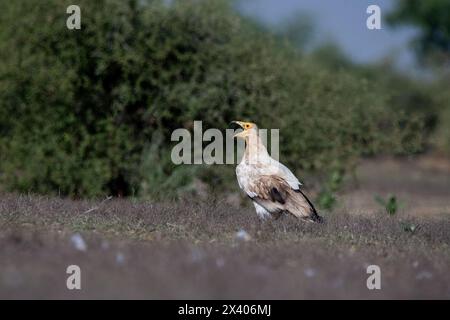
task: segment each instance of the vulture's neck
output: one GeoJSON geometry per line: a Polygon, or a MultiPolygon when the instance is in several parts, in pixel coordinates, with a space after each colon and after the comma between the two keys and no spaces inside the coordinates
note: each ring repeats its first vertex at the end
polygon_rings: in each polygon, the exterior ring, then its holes
{"type": "Polygon", "coordinates": [[[248,163],[258,163],[268,161],[270,160],[270,156],[266,148],[262,142],[259,136],[255,133],[247,136],[245,141],[246,145],[244,155],[242,161],[246,161],[248,163]]]}

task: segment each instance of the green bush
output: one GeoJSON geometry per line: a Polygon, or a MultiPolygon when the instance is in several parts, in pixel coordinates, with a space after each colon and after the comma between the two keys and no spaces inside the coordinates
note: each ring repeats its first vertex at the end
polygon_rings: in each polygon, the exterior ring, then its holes
{"type": "Polygon", "coordinates": [[[117,195],[166,196],[190,190],[189,186],[195,178],[220,186],[234,180],[232,167],[176,166],[170,162],[171,134],[175,128],[192,128],[193,120],[204,120],[204,127],[226,128],[231,119],[249,119],[266,128],[281,128],[281,159],[295,169],[334,172],[348,166],[357,156],[381,153],[409,153],[423,149],[422,116],[407,114],[397,105],[390,105],[391,95],[380,84],[352,71],[328,69],[313,59],[308,59],[236,14],[226,1],[174,1],[102,0],[96,1],[80,0],[82,30],[66,29],[66,8],[72,1],[54,0],[2,1],[0,13],[0,183],[9,190],[93,197],[111,193],[117,195]]]}
{"type": "MultiPolygon", "coordinates": [[[[427,114],[427,124],[430,125],[430,119],[433,129],[431,143],[436,152],[450,155],[450,96],[449,92],[450,80],[450,1],[446,0],[421,1],[419,0],[397,0],[393,8],[392,12],[387,15],[387,22],[394,26],[403,25],[412,26],[417,29],[416,35],[411,44],[411,48],[415,49],[416,53],[417,59],[428,76],[432,75],[433,81],[425,86],[426,94],[429,99],[423,99],[424,95],[414,97],[410,95],[413,99],[413,105],[420,105],[423,112],[427,114]],[[433,104],[425,103],[431,98],[433,104]]],[[[424,92],[423,83],[421,88],[417,92],[424,92]]]]}
{"type": "Polygon", "coordinates": [[[433,94],[437,100],[437,104],[439,108],[439,116],[437,120],[437,127],[435,132],[434,132],[432,141],[437,150],[442,153],[448,156],[450,155],[450,92],[448,89],[450,86],[450,74],[443,76],[437,81],[433,89],[433,94]]]}

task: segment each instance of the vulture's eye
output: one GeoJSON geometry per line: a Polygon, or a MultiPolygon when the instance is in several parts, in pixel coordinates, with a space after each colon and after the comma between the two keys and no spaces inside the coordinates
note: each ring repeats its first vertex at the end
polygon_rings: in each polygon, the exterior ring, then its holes
{"type": "Polygon", "coordinates": [[[251,125],[249,124],[245,124],[244,128],[245,126],[245,129],[250,129],[251,127],[251,125]]]}

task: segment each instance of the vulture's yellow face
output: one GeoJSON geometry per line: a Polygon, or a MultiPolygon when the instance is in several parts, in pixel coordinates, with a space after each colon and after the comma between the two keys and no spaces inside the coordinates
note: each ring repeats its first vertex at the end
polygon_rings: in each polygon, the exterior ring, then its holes
{"type": "Polygon", "coordinates": [[[249,122],[236,121],[232,121],[232,123],[235,123],[239,125],[243,130],[243,131],[238,133],[233,136],[236,138],[240,138],[244,139],[253,132],[257,129],[257,128],[256,124],[249,122]]]}

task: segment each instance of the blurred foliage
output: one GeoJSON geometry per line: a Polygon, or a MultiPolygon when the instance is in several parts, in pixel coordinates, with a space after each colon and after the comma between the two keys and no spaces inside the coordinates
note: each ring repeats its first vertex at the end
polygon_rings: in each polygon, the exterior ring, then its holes
{"type": "Polygon", "coordinates": [[[429,0],[425,1],[419,0],[397,0],[396,7],[390,14],[386,20],[392,25],[409,24],[420,28],[420,34],[416,39],[414,44],[419,53],[419,55],[424,61],[436,63],[450,63],[450,1],[446,0],[429,0]]]}
{"type": "Polygon", "coordinates": [[[339,190],[343,182],[343,177],[344,173],[341,168],[341,170],[337,169],[337,170],[331,172],[327,181],[323,185],[321,192],[319,194],[318,201],[319,207],[323,209],[328,210],[332,209],[335,205],[337,201],[336,194],[339,190]]]}
{"type": "Polygon", "coordinates": [[[442,76],[435,84],[433,88],[435,97],[438,101],[438,105],[440,106],[439,113],[439,117],[437,123],[437,127],[432,140],[433,144],[437,147],[437,150],[442,152],[446,154],[446,155],[450,155],[450,74],[442,76]]]}
{"type": "Polygon", "coordinates": [[[286,40],[294,45],[298,48],[305,49],[312,41],[314,37],[315,32],[314,23],[310,16],[302,12],[293,12],[278,25],[274,28],[275,34],[281,38],[286,40]]]}
{"type": "Polygon", "coordinates": [[[391,195],[388,195],[387,199],[385,199],[378,195],[375,196],[375,201],[382,206],[389,215],[395,215],[400,207],[400,205],[395,195],[389,194],[391,195]]]}
{"type": "Polygon", "coordinates": [[[170,151],[175,143],[170,142],[171,132],[177,128],[192,129],[194,120],[203,120],[203,127],[226,128],[230,120],[247,119],[258,123],[261,128],[280,128],[280,159],[294,170],[318,171],[328,176],[351,167],[359,156],[379,154],[409,154],[423,151],[427,136],[427,115],[413,105],[434,104],[425,91],[421,101],[414,96],[416,88],[406,81],[387,81],[385,71],[365,70],[339,66],[330,49],[328,55],[334,66],[328,65],[315,56],[307,57],[275,35],[266,32],[234,12],[227,1],[196,1],[80,0],[82,30],[66,29],[66,8],[72,2],[61,0],[19,0],[0,3],[0,184],[10,190],[89,197],[107,194],[152,197],[168,197],[198,190],[192,186],[199,179],[219,189],[231,183],[236,189],[233,166],[175,166],[170,159],[170,151]]]}
{"type": "Polygon", "coordinates": [[[433,128],[436,128],[431,141],[433,146],[436,147],[438,152],[443,152],[450,156],[450,95],[449,91],[450,85],[450,1],[446,0],[431,0],[427,1],[413,0],[397,0],[395,9],[388,16],[387,21],[392,25],[410,25],[415,27],[419,30],[419,34],[414,41],[412,45],[416,50],[419,60],[428,70],[432,72],[433,79],[433,83],[425,88],[417,88],[416,94],[407,99],[412,103],[417,105],[416,109],[422,109],[422,112],[427,114],[427,121],[434,121],[433,128]],[[423,96],[424,92],[435,101],[432,105],[425,103],[423,96]]]}

